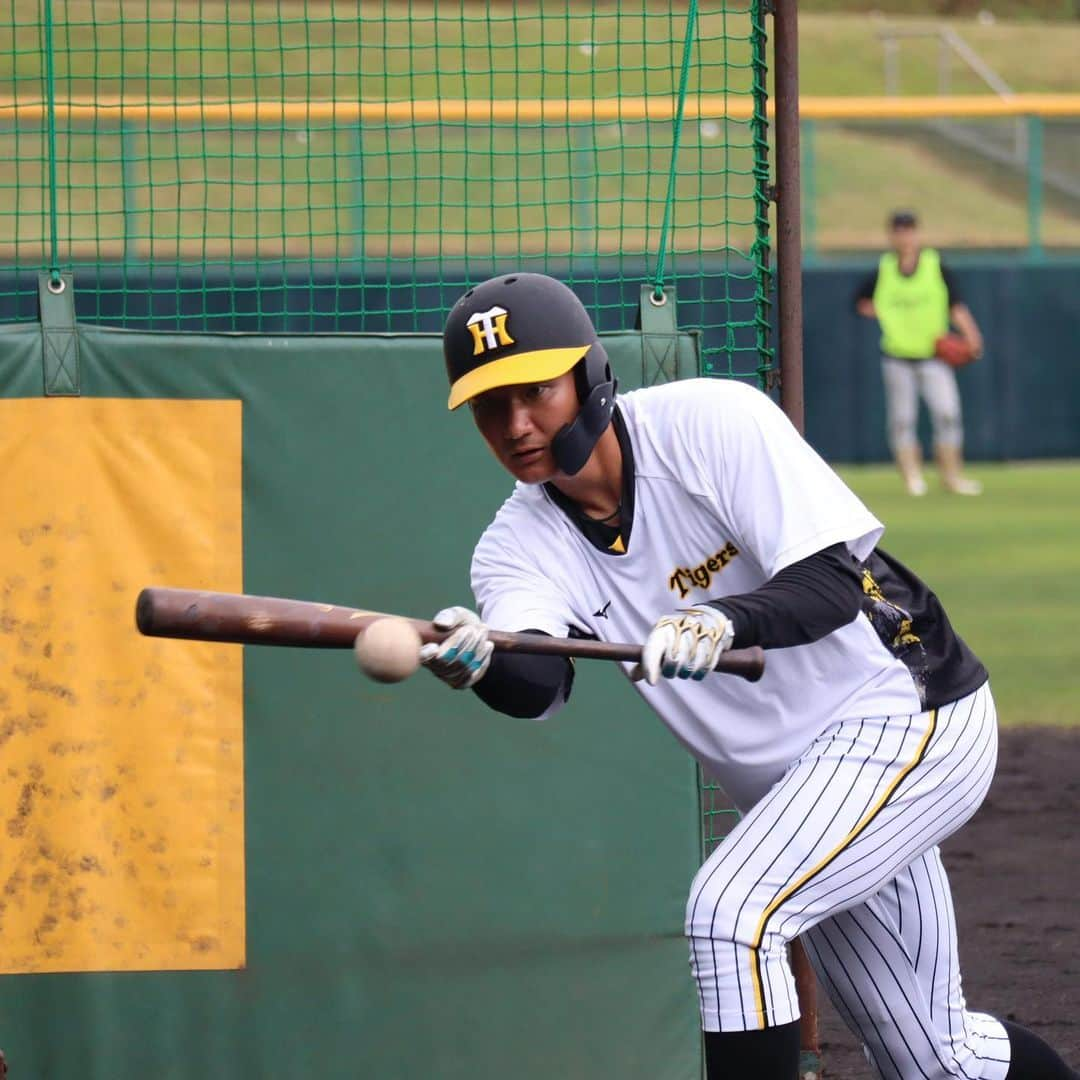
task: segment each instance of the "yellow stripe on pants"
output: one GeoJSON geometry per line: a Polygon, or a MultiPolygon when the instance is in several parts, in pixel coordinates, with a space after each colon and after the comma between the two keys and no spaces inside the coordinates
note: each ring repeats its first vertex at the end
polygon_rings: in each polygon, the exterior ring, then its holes
{"type": "Polygon", "coordinates": [[[797,892],[800,888],[819,874],[871,824],[906,777],[922,760],[928,745],[937,727],[937,710],[933,709],[930,715],[930,722],[918,745],[915,755],[899,772],[876,803],[863,817],[841,842],[819,862],[776,896],[763,912],[755,931],[751,946],[751,979],[759,1028],[764,1028],[766,1024],[766,1014],[759,958],[759,950],[763,940],[768,921],[778,908],[797,892]]]}

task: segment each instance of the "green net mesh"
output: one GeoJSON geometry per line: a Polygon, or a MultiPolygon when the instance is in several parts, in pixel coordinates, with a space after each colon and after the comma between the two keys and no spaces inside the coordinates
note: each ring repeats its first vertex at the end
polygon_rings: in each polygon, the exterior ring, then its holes
{"type": "Polygon", "coordinates": [[[702,857],[707,858],[738,822],[739,818],[738,812],[720,785],[699,767],[698,774],[698,781],[702,818],[702,857]]]}
{"type": "Polygon", "coordinates": [[[438,331],[447,308],[467,284],[510,268],[540,269],[563,278],[580,291],[604,331],[632,326],[640,283],[677,287],[681,326],[702,329],[706,373],[755,375],[772,365],[767,336],[769,283],[763,20],[755,7],[691,2],[674,11],[658,5],[508,4],[290,2],[181,4],[164,0],[9,0],[0,33],[0,154],[16,167],[0,171],[0,322],[34,319],[38,272],[74,272],[79,319],[118,326],[169,330],[438,331]]]}

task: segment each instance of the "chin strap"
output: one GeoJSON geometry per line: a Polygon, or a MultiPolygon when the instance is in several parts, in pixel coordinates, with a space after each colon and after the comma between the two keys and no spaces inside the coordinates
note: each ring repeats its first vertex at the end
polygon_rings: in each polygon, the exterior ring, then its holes
{"type": "Polygon", "coordinates": [[[573,475],[580,471],[588,460],[598,440],[610,423],[614,408],[616,384],[615,379],[595,386],[589,394],[575,419],[559,431],[552,440],[552,453],[559,468],[565,475],[573,475]]]}

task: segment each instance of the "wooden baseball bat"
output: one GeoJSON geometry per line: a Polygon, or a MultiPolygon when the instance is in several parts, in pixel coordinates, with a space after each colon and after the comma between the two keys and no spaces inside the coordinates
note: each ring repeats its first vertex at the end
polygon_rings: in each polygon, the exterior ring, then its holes
{"type": "MultiPolygon", "coordinates": [[[[359,631],[389,613],[283,598],[148,586],[141,591],[136,602],[136,624],[142,635],[203,641],[315,648],[352,648],[359,631]]],[[[496,650],[573,657],[637,662],[642,654],[640,645],[554,637],[536,634],[491,631],[489,637],[496,650]]],[[[764,653],[759,647],[724,652],[714,670],[757,682],[764,670],[764,653]]],[[[430,621],[410,619],[424,642],[441,642],[448,632],[437,630],[430,621]]]]}

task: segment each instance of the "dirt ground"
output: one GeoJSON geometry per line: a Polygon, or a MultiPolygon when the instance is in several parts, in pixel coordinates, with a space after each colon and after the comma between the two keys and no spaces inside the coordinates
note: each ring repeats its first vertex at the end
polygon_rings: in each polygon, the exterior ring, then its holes
{"type": "MultiPolygon", "coordinates": [[[[965,996],[969,1007],[1024,1024],[1054,1046],[1072,1067],[1080,1069],[1080,810],[1080,731],[1007,729],[1001,735],[997,773],[987,798],[971,822],[941,846],[954,893],[965,996]]],[[[826,999],[820,1002],[820,1032],[826,1077],[833,1080],[873,1080],[874,1076],[853,1039],[826,999]]]]}

